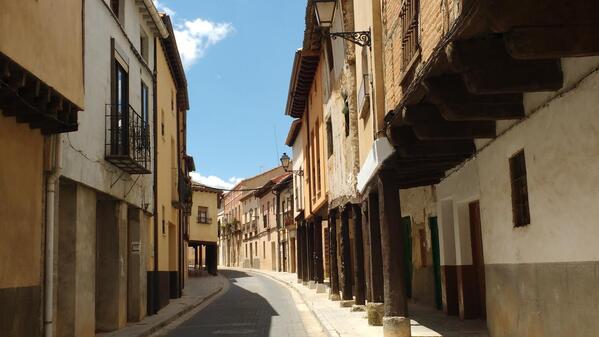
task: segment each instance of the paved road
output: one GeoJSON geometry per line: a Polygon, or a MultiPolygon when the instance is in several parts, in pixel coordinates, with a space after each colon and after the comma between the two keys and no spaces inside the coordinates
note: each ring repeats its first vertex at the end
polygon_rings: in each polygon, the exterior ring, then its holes
{"type": "Polygon", "coordinates": [[[259,274],[233,270],[224,270],[219,272],[228,278],[230,285],[225,293],[187,320],[168,333],[167,337],[241,336],[278,337],[323,336],[318,323],[299,298],[286,287],[278,282],[259,274]]]}

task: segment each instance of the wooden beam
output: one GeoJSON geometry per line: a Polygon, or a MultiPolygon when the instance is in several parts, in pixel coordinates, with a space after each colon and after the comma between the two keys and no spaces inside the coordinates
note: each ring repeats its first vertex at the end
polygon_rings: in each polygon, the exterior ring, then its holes
{"type": "Polygon", "coordinates": [[[438,106],[440,113],[445,120],[452,121],[486,121],[507,120],[523,118],[525,114],[523,104],[521,103],[503,103],[488,104],[482,103],[478,104],[474,103],[470,104],[467,103],[463,104],[443,104],[438,106]]]}
{"type": "Polygon", "coordinates": [[[445,121],[439,112],[436,106],[431,104],[419,104],[415,105],[408,106],[403,109],[400,121],[404,124],[410,125],[414,125],[432,123],[441,123],[445,121]]]}
{"type": "Polygon", "coordinates": [[[514,93],[487,95],[478,95],[468,92],[464,83],[460,76],[456,75],[448,75],[429,79],[424,81],[423,85],[427,90],[427,100],[436,105],[443,118],[450,121],[487,120],[493,120],[514,119],[524,117],[523,98],[522,93],[514,93]]]}
{"type": "Polygon", "coordinates": [[[475,94],[518,93],[522,92],[553,91],[560,89],[563,82],[563,76],[560,59],[530,60],[516,59],[510,56],[505,46],[504,39],[494,37],[490,38],[451,42],[446,48],[449,62],[455,70],[461,72],[466,87],[469,92],[475,94]]]}
{"type": "Polygon", "coordinates": [[[599,1],[591,0],[566,1],[562,0],[493,0],[491,1],[485,1],[487,15],[489,19],[489,24],[492,31],[498,33],[506,32],[515,27],[550,26],[561,26],[591,24],[599,22],[599,1]]]}
{"type": "Polygon", "coordinates": [[[468,140],[459,140],[455,141],[424,141],[416,144],[400,146],[396,146],[401,157],[433,157],[453,155],[466,155],[474,153],[476,149],[473,142],[468,140]]]}
{"type": "Polygon", "coordinates": [[[517,59],[548,59],[564,57],[577,57],[599,55],[599,23],[591,25],[560,26],[548,27],[521,27],[515,28],[503,35],[507,51],[513,57],[517,59]]]}
{"type": "Polygon", "coordinates": [[[417,138],[421,140],[440,140],[463,139],[486,138],[494,138],[496,134],[495,123],[491,121],[480,121],[478,122],[450,122],[437,124],[419,125],[413,126],[414,132],[417,138]]]}

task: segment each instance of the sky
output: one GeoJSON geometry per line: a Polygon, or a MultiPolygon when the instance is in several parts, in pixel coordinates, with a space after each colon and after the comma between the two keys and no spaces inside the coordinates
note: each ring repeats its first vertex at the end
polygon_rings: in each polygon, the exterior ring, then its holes
{"type": "Polygon", "coordinates": [[[284,114],[294,53],[302,44],[306,0],[277,1],[266,0],[154,0],[159,11],[169,14],[173,23],[178,46],[186,72],[191,109],[188,111],[187,152],[194,157],[196,171],[191,177],[196,181],[213,187],[230,188],[240,180],[277,166],[282,153],[291,151],[284,143],[292,119],[284,114]]]}

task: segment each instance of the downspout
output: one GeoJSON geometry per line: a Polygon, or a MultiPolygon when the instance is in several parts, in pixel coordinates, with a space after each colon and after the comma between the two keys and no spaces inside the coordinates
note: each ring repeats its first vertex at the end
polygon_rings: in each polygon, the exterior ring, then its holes
{"type": "Polygon", "coordinates": [[[176,137],[177,165],[177,180],[178,184],[177,189],[178,207],[179,239],[179,249],[178,256],[180,273],[179,274],[179,295],[182,296],[182,292],[184,285],[184,276],[183,251],[184,247],[183,242],[183,223],[182,218],[183,214],[182,210],[183,206],[183,201],[181,197],[181,166],[182,158],[180,148],[180,124],[179,126],[180,113],[178,104],[177,103],[176,120],[176,137]]]}
{"type": "Polygon", "coordinates": [[[152,279],[152,295],[151,313],[154,314],[158,311],[157,309],[159,301],[158,300],[158,294],[157,287],[159,278],[158,263],[159,259],[158,252],[158,224],[157,185],[158,181],[157,170],[157,144],[158,140],[157,133],[157,121],[158,117],[157,108],[157,47],[156,47],[158,40],[154,39],[153,56],[154,61],[153,70],[153,133],[154,149],[153,153],[154,157],[153,178],[154,213],[153,217],[154,221],[154,271],[152,279]]]}
{"type": "Polygon", "coordinates": [[[53,158],[52,168],[46,182],[46,197],[45,212],[46,216],[45,247],[45,264],[44,305],[44,311],[45,315],[44,324],[44,337],[53,337],[53,298],[54,254],[54,235],[56,198],[55,198],[58,182],[62,172],[62,144],[60,134],[56,134],[52,140],[56,143],[52,146],[50,151],[53,158]]]}

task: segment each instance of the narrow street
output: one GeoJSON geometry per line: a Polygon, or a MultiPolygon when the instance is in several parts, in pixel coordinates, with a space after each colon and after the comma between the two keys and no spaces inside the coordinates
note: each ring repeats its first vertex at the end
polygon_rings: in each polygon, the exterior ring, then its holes
{"type": "Polygon", "coordinates": [[[170,337],[213,336],[258,336],[263,337],[270,336],[274,337],[297,336],[326,336],[320,330],[319,324],[298,297],[282,284],[258,273],[233,270],[224,270],[219,272],[228,279],[229,285],[223,294],[191,317],[169,332],[166,336],[170,337]]]}

